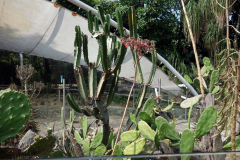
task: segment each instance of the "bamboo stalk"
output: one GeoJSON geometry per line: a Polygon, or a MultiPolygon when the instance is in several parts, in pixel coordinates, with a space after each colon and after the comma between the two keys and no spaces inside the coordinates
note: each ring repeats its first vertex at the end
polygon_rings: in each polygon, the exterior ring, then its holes
{"type": "Polygon", "coordinates": [[[196,49],[196,45],[193,35],[189,21],[185,7],[184,2],[185,1],[181,0],[182,5],[184,14],[186,19],[187,24],[190,36],[192,42],[192,46],[194,51],[195,58],[197,67],[199,80],[200,84],[201,94],[202,94],[203,108],[207,107],[206,106],[205,97],[204,93],[203,86],[202,78],[200,68],[198,57],[197,51],[196,49]]]}
{"type": "MultiPolygon", "coordinates": [[[[238,56],[238,60],[237,73],[237,77],[235,87],[235,96],[233,110],[232,114],[232,118],[231,122],[232,120],[231,135],[232,147],[232,151],[235,151],[236,149],[236,144],[235,140],[236,136],[236,118],[237,114],[238,100],[239,89],[240,77],[240,65],[239,67],[240,61],[240,52],[239,50],[238,56]]],[[[234,160],[236,159],[236,155],[234,154],[235,155],[231,155],[231,159],[234,160]]]]}
{"type": "Polygon", "coordinates": [[[130,91],[127,101],[123,115],[120,126],[118,132],[117,138],[116,139],[113,150],[111,155],[115,155],[114,154],[117,144],[121,131],[121,130],[125,116],[126,116],[126,112],[128,107],[132,92],[136,82],[136,78],[137,66],[140,60],[141,59],[138,59],[135,65],[135,72],[133,84],[130,91]]]}

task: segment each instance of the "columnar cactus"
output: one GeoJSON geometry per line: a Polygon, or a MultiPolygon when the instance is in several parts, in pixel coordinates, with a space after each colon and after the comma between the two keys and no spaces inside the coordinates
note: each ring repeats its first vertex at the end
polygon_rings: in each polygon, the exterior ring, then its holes
{"type": "Polygon", "coordinates": [[[19,133],[23,127],[27,122],[30,114],[31,105],[29,100],[27,96],[25,94],[14,91],[10,91],[8,88],[7,90],[1,91],[0,94],[0,142],[2,142],[11,137],[13,137],[19,133]]]}
{"type": "MultiPolygon", "coordinates": [[[[110,104],[115,93],[118,81],[118,76],[120,72],[122,62],[126,54],[127,48],[117,40],[117,37],[113,35],[110,35],[110,15],[104,16],[102,8],[98,6],[99,17],[98,17],[94,17],[94,23],[93,22],[93,17],[91,11],[88,12],[88,29],[97,40],[99,45],[99,50],[98,57],[96,62],[89,62],[88,53],[88,37],[82,33],[80,27],[78,26],[75,27],[76,34],[75,38],[74,63],[74,71],[75,77],[77,81],[78,86],[81,97],[87,105],[92,107],[84,107],[80,108],[74,101],[73,97],[69,94],[67,95],[67,99],[71,107],[77,112],[85,114],[87,116],[94,116],[103,122],[103,129],[104,135],[102,140],[105,145],[107,144],[109,135],[110,134],[109,119],[107,108],[110,104]],[[81,55],[81,51],[83,51],[84,60],[88,66],[88,84],[89,88],[87,90],[87,86],[84,80],[82,69],[80,65],[81,55]],[[108,79],[113,75],[113,80],[109,91],[109,95],[105,104],[101,101],[108,79]],[[103,70],[102,75],[98,84],[97,83],[97,69],[99,66],[101,62],[103,70]],[[99,29],[98,18],[99,18],[102,27],[104,32],[100,32],[99,29]],[[93,25],[93,23],[95,26],[95,31],[93,25]]],[[[119,30],[123,30],[121,13],[117,9],[117,16],[119,24],[119,30]]]]}

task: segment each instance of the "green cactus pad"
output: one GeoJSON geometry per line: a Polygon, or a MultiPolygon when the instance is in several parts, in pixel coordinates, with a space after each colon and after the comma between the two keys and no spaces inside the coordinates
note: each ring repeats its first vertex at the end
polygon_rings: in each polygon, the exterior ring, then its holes
{"type": "Polygon", "coordinates": [[[83,150],[85,154],[85,156],[90,156],[90,140],[87,138],[83,140],[83,150]]]}
{"type": "MultiPolygon", "coordinates": [[[[120,145],[117,144],[116,148],[115,149],[114,155],[122,155],[123,153],[122,154],[122,149],[120,145]]],[[[123,159],[116,158],[114,159],[112,160],[121,160],[123,159]]]]}
{"type": "Polygon", "coordinates": [[[87,116],[84,115],[83,118],[82,122],[83,134],[83,138],[87,138],[86,137],[88,130],[88,120],[87,116]]]}
{"type": "Polygon", "coordinates": [[[137,140],[140,134],[140,132],[135,130],[130,130],[132,131],[126,131],[122,133],[120,137],[122,141],[126,141],[131,142],[136,140],[136,138],[137,140]]]}
{"type": "Polygon", "coordinates": [[[159,140],[163,140],[165,137],[168,131],[167,128],[168,130],[168,123],[166,123],[164,122],[158,129],[157,127],[157,132],[158,138],[159,140]]]}
{"type": "Polygon", "coordinates": [[[79,145],[82,145],[83,144],[82,139],[80,135],[76,129],[74,132],[74,136],[79,145]]]}
{"type": "Polygon", "coordinates": [[[162,112],[165,112],[169,110],[173,107],[174,103],[173,101],[172,103],[162,110],[162,112]]]}
{"type": "Polygon", "coordinates": [[[6,90],[1,92],[0,97],[0,142],[2,142],[11,137],[13,137],[19,133],[23,127],[27,122],[30,114],[31,105],[29,100],[27,96],[24,94],[14,91],[8,91],[6,90]]]}
{"type": "Polygon", "coordinates": [[[168,138],[174,141],[179,141],[180,139],[179,135],[177,134],[173,127],[169,124],[167,120],[162,117],[157,117],[155,120],[155,125],[156,123],[158,130],[159,128],[161,129],[162,124],[165,123],[166,123],[165,129],[166,128],[167,128],[167,132],[165,136],[167,137],[165,138],[168,138]]]}
{"type": "Polygon", "coordinates": [[[196,126],[195,135],[194,133],[195,138],[198,138],[206,134],[211,130],[217,119],[217,109],[215,107],[211,106],[210,106],[206,108],[201,115],[196,126]]]}
{"type": "Polygon", "coordinates": [[[143,149],[145,145],[146,141],[145,138],[141,138],[133,142],[124,149],[123,154],[126,155],[136,155],[140,153],[143,149]]]}
{"type": "Polygon", "coordinates": [[[106,147],[110,146],[112,142],[114,137],[112,131],[109,136],[108,142],[106,146],[106,147]]]}
{"type": "Polygon", "coordinates": [[[217,81],[218,83],[219,75],[219,71],[218,70],[214,70],[211,75],[210,80],[209,92],[212,92],[215,86],[214,85],[217,81]]]}
{"type": "Polygon", "coordinates": [[[55,151],[50,153],[50,158],[59,158],[64,157],[63,151],[57,150],[55,151]]]}
{"type": "Polygon", "coordinates": [[[203,59],[204,67],[205,65],[207,69],[208,67],[208,69],[213,70],[214,69],[209,58],[208,57],[204,57],[203,59]]]}
{"type": "Polygon", "coordinates": [[[52,150],[54,146],[56,140],[54,136],[50,136],[46,137],[34,139],[37,140],[31,144],[28,148],[23,151],[25,154],[32,155],[40,155],[41,158],[47,158],[50,154],[50,153],[52,150]]]}
{"type": "Polygon", "coordinates": [[[202,97],[202,95],[200,95],[190,98],[188,98],[181,103],[180,106],[183,108],[189,108],[200,101],[202,97]]]}
{"type": "Polygon", "coordinates": [[[151,116],[153,113],[153,108],[157,107],[156,106],[156,103],[154,99],[153,98],[149,98],[145,103],[143,107],[142,111],[145,112],[151,116]]]}
{"type": "Polygon", "coordinates": [[[98,147],[101,143],[103,138],[103,133],[102,132],[98,132],[94,138],[90,146],[91,149],[98,147]]]}
{"type": "MultiPolygon", "coordinates": [[[[193,150],[195,140],[194,135],[192,131],[188,129],[185,129],[182,134],[181,136],[180,145],[180,153],[191,153],[193,150]]],[[[181,160],[190,160],[190,156],[183,156],[182,155],[181,160]]]]}
{"type": "Polygon", "coordinates": [[[206,74],[207,70],[207,67],[205,66],[204,65],[201,69],[201,74],[202,76],[206,74]]]}
{"type": "Polygon", "coordinates": [[[154,123],[154,119],[151,117],[150,116],[150,115],[145,112],[140,112],[139,117],[140,119],[148,123],[154,123]]]}
{"type": "Polygon", "coordinates": [[[151,140],[149,141],[154,141],[154,139],[156,132],[153,130],[151,128],[146,122],[142,121],[141,120],[138,124],[138,128],[140,132],[145,138],[151,140]]]}
{"type": "Polygon", "coordinates": [[[215,86],[211,93],[211,94],[215,94],[221,89],[220,86],[215,86]]]}
{"type": "Polygon", "coordinates": [[[189,76],[188,75],[184,75],[184,78],[189,84],[193,84],[193,82],[189,76]]]}
{"type": "Polygon", "coordinates": [[[94,156],[101,156],[105,154],[106,150],[106,146],[104,146],[103,144],[99,146],[94,150],[93,155],[94,156]]]}
{"type": "MultiPolygon", "coordinates": [[[[236,145],[236,149],[240,148],[240,135],[238,137],[237,135],[235,139],[236,145]]],[[[231,149],[232,147],[232,142],[230,141],[226,144],[225,144],[223,148],[226,149],[231,149]]]]}
{"type": "Polygon", "coordinates": [[[134,114],[130,113],[130,119],[133,123],[137,125],[138,124],[136,116],[134,114]]]}

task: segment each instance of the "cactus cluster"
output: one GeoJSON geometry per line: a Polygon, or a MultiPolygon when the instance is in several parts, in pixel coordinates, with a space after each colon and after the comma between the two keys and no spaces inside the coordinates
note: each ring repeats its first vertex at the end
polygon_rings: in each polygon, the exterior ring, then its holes
{"type": "MultiPolygon", "coordinates": [[[[121,134],[121,141],[127,142],[131,142],[126,145],[123,153],[124,155],[145,153],[147,149],[147,145],[142,145],[145,144],[150,143],[154,144],[154,148],[152,150],[160,150],[159,142],[162,141],[170,146],[173,145],[175,146],[178,145],[180,146],[180,153],[188,153],[192,152],[196,137],[197,139],[207,134],[212,128],[216,121],[217,117],[217,111],[215,107],[211,106],[207,107],[199,118],[195,132],[188,129],[185,129],[180,137],[178,133],[175,130],[173,126],[171,126],[167,120],[160,116],[155,119],[155,121],[152,115],[154,108],[150,105],[144,105],[144,111],[140,112],[139,117],[139,122],[133,114],[130,115],[132,121],[136,124],[136,128],[130,131],[126,131],[121,134]]],[[[190,156],[183,156],[182,159],[185,160],[190,159],[190,156]]],[[[149,103],[153,100],[149,98],[146,104],[155,104],[153,103],[149,103]]]]}
{"type": "Polygon", "coordinates": [[[10,91],[10,88],[6,90],[0,91],[0,142],[2,142],[11,137],[13,137],[19,133],[23,127],[27,122],[30,114],[31,106],[30,102],[28,98],[25,94],[14,91],[10,91]]]}
{"type": "MultiPolygon", "coordinates": [[[[96,62],[90,62],[88,56],[88,38],[81,30],[79,26],[75,26],[76,35],[74,44],[75,48],[74,53],[74,72],[80,94],[86,105],[89,105],[86,107],[79,107],[75,102],[71,94],[67,94],[67,100],[71,107],[77,112],[82,113],[87,116],[93,116],[97,119],[101,120],[103,124],[103,131],[104,133],[103,142],[106,146],[110,132],[109,121],[109,117],[107,109],[107,106],[109,106],[115,93],[118,81],[118,76],[120,72],[122,63],[126,54],[127,48],[123,44],[118,41],[116,35],[110,35],[110,15],[104,16],[102,7],[98,6],[99,17],[93,17],[91,11],[88,11],[88,26],[89,32],[91,32],[93,37],[95,37],[99,45],[99,50],[96,62]],[[83,76],[83,72],[80,65],[81,57],[81,52],[83,52],[84,60],[88,67],[88,88],[83,76]],[[105,105],[102,101],[102,97],[106,87],[107,82],[112,75],[113,77],[112,83],[109,91],[109,95],[105,105]],[[97,69],[101,63],[103,71],[102,75],[100,79],[99,83],[97,83],[97,69]],[[99,19],[103,28],[103,32],[100,32],[99,27],[99,19]]],[[[118,28],[121,35],[123,30],[122,21],[122,17],[120,11],[117,9],[118,28]]]]}

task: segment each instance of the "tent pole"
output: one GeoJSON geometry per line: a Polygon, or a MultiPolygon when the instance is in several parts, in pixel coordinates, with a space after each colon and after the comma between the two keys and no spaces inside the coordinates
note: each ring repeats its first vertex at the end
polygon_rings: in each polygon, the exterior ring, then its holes
{"type": "MultiPolygon", "coordinates": [[[[172,64],[170,64],[161,56],[157,53],[157,59],[163,63],[183,84],[185,84],[188,89],[190,89],[191,93],[195,96],[199,95],[198,94],[192,86],[187,82],[186,81],[171,65],[172,64]]],[[[83,9],[87,11],[91,10],[94,15],[98,16],[98,14],[97,10],[86,4],[78,0],[66,0],[68,1],[83,9]]],[[[117,22],[111,19],[110,22],[110,23],[113,27],[118,28],[117,23],[117,22]]],[[[128,34],[130,33],[129,30],[126,29],[126,33],[128,34]]]]}

